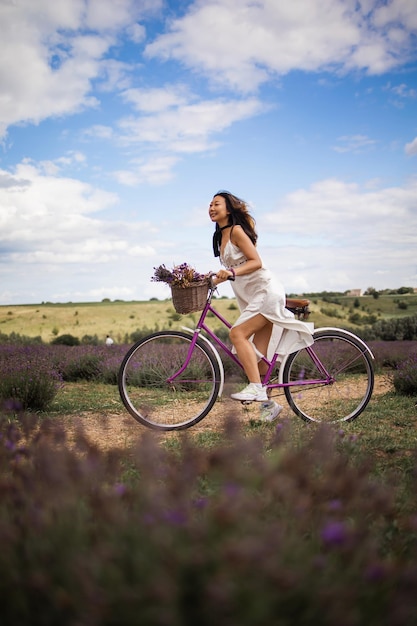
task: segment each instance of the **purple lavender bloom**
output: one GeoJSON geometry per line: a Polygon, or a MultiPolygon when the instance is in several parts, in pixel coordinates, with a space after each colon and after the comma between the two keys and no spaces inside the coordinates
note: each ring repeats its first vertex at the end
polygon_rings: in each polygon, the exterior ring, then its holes
{"type": "Polygon", "coordinates": [[[5,443],[5,448],[10,451],[12,451],[16,450],[16,446],[15,442],[14,442],[10,440],[6,440],[5,443]]]}
{"type": "Polygon", "coordinates": [[[172,509],[167,511],[166,511],[164,515],[165,521],[166,521],[175,526],[180,526],[184,525],[186,521],[186,517],[183,511],[181,511],[178,509],[172,509]]]}
{"type": "Polygon", "coordinates": [[[326,524],[322,529],[320,534],[322,539],[323,543],[329,546],[341,546],[346,542],[348,535],[346,526],[344,522],[335,521],[331,521],[326,524]]]}
{"type": "Polygon", "coordinates": [[[10,398],[6,400],[5,399],[3,406],[3,407],[5,411],[13,412],[21,412],[23,409],[22,402],[19,400],[15,398],[10,398]]]}
{"type": "Polygon", "coordinates": [[[340,500],[338,499],[332,499],[328,504],[328,509],[332,511],[338,511],[342,509],[342,504],[340,500]]]}
{"type": "Polygon", "coordinates": [[[143,521],[145,525],[147,525],[152,526],[155,522],[155,516],[149,513],[145,513],[143,517],[143,521]]]}
{"type": "Polygon", "coordinates": [[[365,572],[365,579],[370,582],[378,582],[384,579],[386,575],[386,570],[384,566],[380,563],[375,563],[370,565],[369,565],[365,572]]]}
{"type": "Polygon", "coordinates": [[[126,486],[122,483],[118,483],[114,485],[114,492],[119,496],[123,496],[126,492],[127,491],[126,486]]]}
{"type": "Polygon", "coordinates": [[[198,509],[205,509],[208,503],[208,498],[206,497],[198,497],[200,498],[196,498],[193,503],[195,508],[198,509]]]}
{"type": "Polygon", "coordinates": [[[227,483],[224,487],[224,491],[227,496],[232,498],[237,496],[241,490],[239,486],[234,483],[227,483]]]}

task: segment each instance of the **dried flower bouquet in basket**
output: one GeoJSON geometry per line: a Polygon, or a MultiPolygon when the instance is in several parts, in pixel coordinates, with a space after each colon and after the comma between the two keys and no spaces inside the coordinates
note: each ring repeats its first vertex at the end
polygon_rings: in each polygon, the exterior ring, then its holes
{"type": "Polygon", "coordinates": [[[154,269],[154,276],[150,279],[154,282],[164,282],[169,285],[171,289],[174,307],[177,313],[186,314],[198,311],[203,309],[206,302],[209,285],[209,281],[210,273],[206,274],[202,274],[186,263],[174,266],[170,271],[164,264],[154,269]]]}
{"type": "Polygon", "coordinates": [[[164,282],[171,286],[175,286],[183,288],[191,287],[196,285],[196,283],[207,282],[208,278],[210,274],[202,274],[198,272],[192,267],[186,263],[182,263],[182,264],[174,266],[172,270],[169,270],[164,264],[154,268],[154,276],[150,279],[154,282],[164,282]]]}

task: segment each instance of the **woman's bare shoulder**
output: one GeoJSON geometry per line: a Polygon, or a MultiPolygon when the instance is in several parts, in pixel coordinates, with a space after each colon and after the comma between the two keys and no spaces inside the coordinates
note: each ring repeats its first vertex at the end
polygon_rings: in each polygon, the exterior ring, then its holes
{"type": "Polygon", "coordinates": [[[230,235],[230,239],[232,243],[236,243],[244,237],[248,237],[247,236],[242,227],[242,226],[238,225],[234,225],[232,228],[230,235]]]}

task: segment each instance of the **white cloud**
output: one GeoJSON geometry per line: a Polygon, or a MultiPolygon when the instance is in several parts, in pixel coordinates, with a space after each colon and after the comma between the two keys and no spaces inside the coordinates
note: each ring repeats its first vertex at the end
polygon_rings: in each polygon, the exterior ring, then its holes
{"type": "Polygon", "coordinates": [[[109,140],[113,138],[114,134],[113,128],[109,126],[99,125],[94,125],[84,131],[85,137],[90,138],[95,138],[109,140]]]}
{"type": "MultiPolygon", "coordinates": [[[[86,164],[86,158],[84,154],[78,151],[68,151],[65,156],[59,157],[53,161],[51,160],[39,162],[36,167],[41,172],[50,176],[55,176],[64,169],[66,169],[70,167],[78,169],[82,167],[86,164]]],[[[25,163],[30,163],[30,161],[26,159],[25,163]]]]}
{"type": "MultiPolygon", "coordinates": [[[[148,285],[157,253],[175,248],[175,227],[160,233],[165,223],[153,219],[148,204],[141,208],[144,201],[137,199],[129,219],[121,218],[110,211],[120,209],[120,200],[118,196],[76,179],[63,176],[62,172],[69,156],[56,159],[57,169],[52,168],[53,162],[22,161],[13,171],[0,170],[0,302],[11,303],[97,299],[101,297],[130,298],[138,297],[138,285],[148,285]]],[[[81,155],[72,155],[76,161],[81,155]]]]}
{"type": "Polygon", "coordinates": [[[135,88],[129,89],[123,92],[122,96],[125,101],[133,105],[134,109],[141,113],[157,113],[168,109],[180,107],[186,105],[189,101],[194,99],[188,91],[186,85],[167,85],[163,87],[144,89],[135,88]]]}
{"type": "Polygon", "coordinates": [[[142,161],[132,160],[130,164],[130,169],[126,170],[119,170],[114,172],[113,175],[120,184],[128,186],[135,186],[141,183],[146,182],[152,184],[162,184],[172,179],[173,175],[172,169],[178,161],[177,157],[169,156],[160,156],[156,157],[151,157],[146,161],[142,161]]]}
{"type": "Polygon", "coordinates": [[[414,87],[410,87],[405,83],[401,83],[397,85],[392,85],[389,81],[388,84],[383,88],[387,91],[392,93],[396,96],[400,98],[405,99],[411,98],[413,99],[417,97],[417,91],[414,87]]]}
{"type": "MultiPolygon", "coordinates": [[[[120,256],[126,256],[130,247],[129,237],[152,231],[151,226],[145,222],[126,224],[122,222],[107,222],[99,217],[91,217],[118,204],[118,199],[116,194],[103,191],[79,180],[52,175],[42,166],[27,162],[23,162],[16,167],[14,174],[0,170],[0,248],[3,260],[16,265],[44,265],[85,263],[94,264],[117,260],[120,256]]],[[[152,252],[152,245],[148,242],[143,246],[146,255],[152,252]]]]}
{"type": "MultiPolygon", "coordinates": [[[[129,167],[122,170],[117,170],[113,174],[120,184],[132,186],[145,182],[156,184],[165,183],[173,178],[173,167],[179,162],[179,155],[198,153],[216,149],[220,144],[215,136],[235,123],[256,115],[268,109],[256,98],[229,100],[221,98],[209,100],[200,100],[180,85],[148,90],[132,89],[125,92],[124,98],[133,104],[138,114],[119,120],[118,125],[119,132],[118,141],[123,147],[141,146],[142,151],[152,149],[152,154],[146,158],[131,158],[128,163],[129,167]]],[[[104,136],[103,130],[99,129],[98,133],[104,136]]]]}
{"type": "MultiPolygon", "coordinates": [[[[9,1],[0,3],[0,38],[2,49],[0,60],[0,83],[2,87],[2,96],[0,100],[0,137],[5,135],[8,126],[21,122],[37,123],[49,117],[74,113],[86,108],[98,106],[98,100],[92,93],[92,80],[103,78],[111,85],[117,83],[126,86],[125,77],[128,66],[116,60],[109,61],[104,56],[116,42],[116,34],[150,11],[157,11],[162,5],[162,0],[117,0],[57,0],[53,3],[49,0],[20,0],[16,2],[9,1]]],[[[140,28],[138,24],[135,31],[137,36],[140,28]]]]}
{"type": "MultiPolygon", "coordinates": [[[[223,130],[236,122],[260,113],[266,108],[258,99],[252,98],[245,100],[229,100],[221,99],[192,101],[188,102],[171,93],[164,98],[160,97],[156,103],[147,105],[153,109],[151,114],[147,115],[133,116],[120,120],[119,125],[122,132],[122,140],[124,144],[141,143],[158,144],[168,150],[176,152],[199,152],[213,147],[211,136],[223,130]]],[[[136,106],[140,106],[141,98],[136,98],[136,106]]]]}
{"type": "MultiPolygon", "coordinates": [[[[146,200],[143,207],[147,220],[123,221],[114,216],[108,222],[107,209],[118,205],[118,197],[78,180],[48,173],[45,166],[23,161],[12,173],[0,169],[0,272],[3,302],[38,302],[51,299],[59,301],[107,297],[168,297],[169,293],[149,282],[153,266],[158,262],[180,262],[185,259],[206,271],[216,267],[210,252],[210,232],[203,225],[207,223],[207,207],[190,209],[190,214],[181,218],[187,222],[187,230],[174,212],[162,223],[152,220],[146,200]],[[190,238],[189,229],[194,224],[195,237],[190,238]]],[[[289,292],[341,290],[372,285],[378,288],[417,284],[415,253],[417,246],[416,179],[401,187],[377,187],[375,182],[363,186],[338,179],[327,179],[288,194],[272,213],[254,211],[258,226],[260,251],[267,264],[282,281],[289,292]]]]}
{"type": "Polygon", "coordinates": [[[414,201],[417,196],[417,180],[413,179],[405,186],[369,190],[356,184],[334,179],[317,181],[309,189],[300,189],[286,196],[275,212],[264,215],[258,220],[261,244],[264,239],[267,248],[265,257],[291,291],[296,291],[296,285],[307,285],[302,291],[329,290],[343,290],[358,287],[365,288],[374,283],[377,288],[400,287],[397,277],[403,277],[403,285],[417,286],[415,255],[417,247],[417,214],[414,201]],[[305,267],[293,266],[301,260],[305,267]],[[323,288],[324,276],[328,286],[323,288]],[[269,248],[273,240],[275,249],[269,248]]]}
{"type": "Polygon", "coordinates": [[[133,70],[133,66],[115,59],[106,59],[101,61],[100,66],[100,82],[97,83],[97,92],[111,92],[125,89],[129,87],[131,80],[131,74],[133,70]]]}
{"type": "Polygon", "coordinates": [[[384,72],[405,61],[412,52],[413,34],[417,29],[413,15],[412,0],[392,0],[389,11],[383,11],[376,1],[359,3],[343,0],[299,0],[295,2],[278,2],[274,0],[197,0],[183,17],[173,20],[167,33],[159,36],[145,48],[148,55],[166,60],[175,59],[193,69],[206,72],[215,82],[219,81],[244,92],[253,90],[275,74],[282,75],[294,70],[314,71],[339,70],[365,70],[371,74],[384,72]]]}
{"type": "Polygon", "coordinates": [[[412,179],[407,186],[387,188],[376,190],[363,190],[357,183],[349,183],[336,179],[318,181],[308,189],[301,189],[289,194],[283,202],[278,213],[270,214],[267,219],[269,224],[287,232],[305,235],[318,234],[337,242],[366,241],[369,237],[373,240],[392,239],[392,244],[400,246],[410,241],[410,237],[417,242],[417,214],[415,208],[415,201],[417,189],[417,180],[412,179]],[[300,218],[294,221],[294,215],[300,218]]]}
{"type": "Polygon", "coordinates": [[[114,127],[95,125],[84,131],[84,137],[89,140],[96,138],[112,141],[128,151],[127,167],[113,171],[113,176],[121,185],[134,186],[146,182],[152,184],[162,184],[172,179],[174,166],[178,163],[180,156],[214,150],[220,145],[217,136],[223,131],[238,122],[265,112],[271,108],[255,97],[235,99],[218,98],[204,99],[194,94],[182,84],[147,89],[139,88],[125,90],[122,94],[123,100],[133,106],[136,113],[118,120],[114,127]],[[140,149],[140,157],[130,155],[136,148],[140,149]]]}
{"type": "Polygon", "coordinates": [[[340,153],[352,152],[357,153],[374,148],[377,142],[364,135],[357,134],[359,135],[344,136],[338,137],[338,145],[334,146],[333,150],[340,153]]]}
{"type": "Polygon", "coordinates": [[[417,137],[410,142],[405,145],[405,153],[410,156],[417,154],[417,137]]]}
{"type": "MultiPolygon", "coordinates": [[[[400,24],[406,24],[409,29],[417,29],[417,14],[415,4],[413,0],[392,0],[392,2],[380,4],[375,11],[374,22],[377,27],[386,28],[390,29],[393,33],[398,35],[396,30],[400,24]]],[[[371,3],[375,6],[376,3],[371,3]]]]}
{"type": "Polygon", "coordinates": [[[127,32],[132,41],[137,44],[142,42],[145,39],[146,35],[146,31],[143,25],[136,23],[131,25],[127,28],[127,32]]]}
{"type": "Polygon", "coordinates": [[[413,87],[411,87],[404,82],[397,84],[393,84],[389,81],[382,89],[389,94],[389,102],[394,106],[402,110],[406,105],[408,100],[417,98],[417,90],[413,87]]]}

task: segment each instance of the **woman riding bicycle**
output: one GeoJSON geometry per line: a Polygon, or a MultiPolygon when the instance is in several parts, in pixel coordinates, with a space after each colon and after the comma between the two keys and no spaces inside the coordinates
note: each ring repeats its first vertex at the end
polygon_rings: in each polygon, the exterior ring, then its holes
{"type": "Polygon", "coordinates": [[[215,282],[217,284],[230,280],[241,313],[230,332],[230,339],[242,364],[249,383],[242,391],[231,395],[234,400],[261,402],[260,419],[264,421],[272,421],[277,418],[282,409],[277,403],[268,399],[266,389],[262,386],[261,375],[265,374],[265,365],[260,358],[276,351],[282,356],[313,344],[311,325],[296,319],[285,306],[286,299],[284,289],[264,266],[256,248],[257,236],[254,219],[250,214],[246,203],[228,192],[220,191],[213,198],[209,207],[209,215],[212,222],[217,223],[213,239],[214,256],[219,256],[224,269],[217,271],[215,282]]]}

